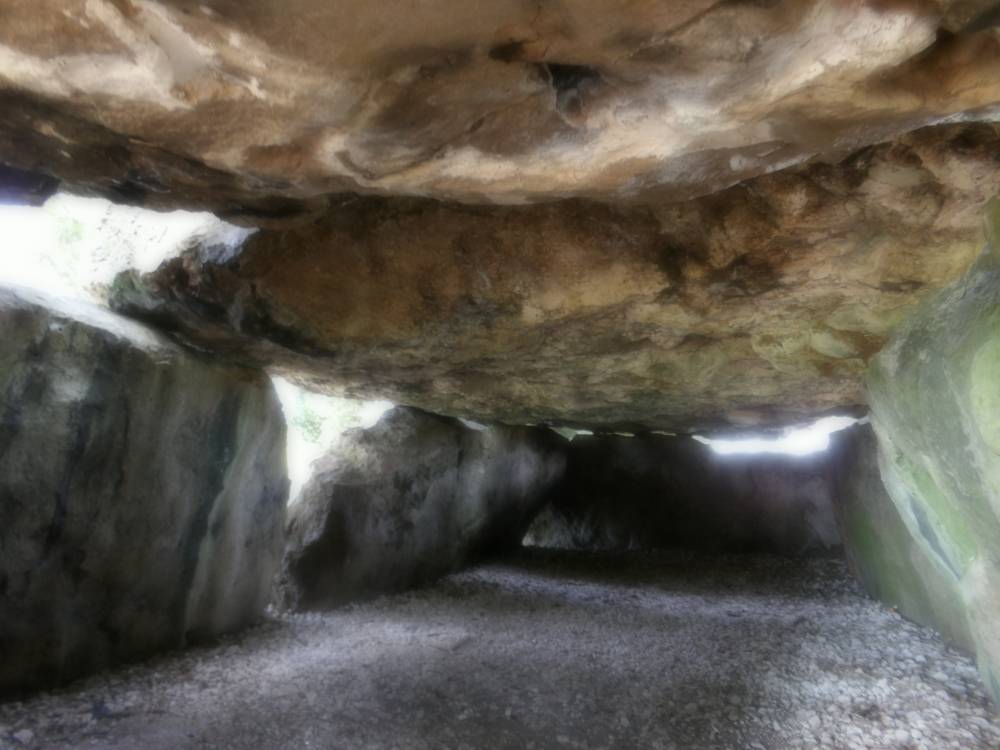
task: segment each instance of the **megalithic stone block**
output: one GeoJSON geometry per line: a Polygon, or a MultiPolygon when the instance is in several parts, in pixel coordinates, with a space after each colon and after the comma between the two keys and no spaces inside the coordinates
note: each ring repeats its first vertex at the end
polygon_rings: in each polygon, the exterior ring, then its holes
{"type": "Polygon", "coordinates": [[[112,664],[236,629],[259,616],[268,602],[274,569],[281,553],[287,485],[284,454],[285,427],[272,386],[263,372],[215,364],[187,351],[142,327],[95,306],[60,301],[26,289],[0,286],[0,695],[50,685],[112,664]]]}

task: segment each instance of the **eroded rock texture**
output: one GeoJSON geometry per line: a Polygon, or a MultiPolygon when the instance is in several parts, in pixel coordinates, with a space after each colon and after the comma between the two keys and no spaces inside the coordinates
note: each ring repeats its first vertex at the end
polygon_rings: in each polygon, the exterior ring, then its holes
{"type": "Polygon", "coordinates": [[[807,457],[720,455],[693,439],[651,435],[633,438],[610,436],[576,436],[568,447],[565,479],[532,524],[523,541],[527,545],[574,549],[624,550],[683,549],[713,553],[765,552],[791,556],[833,553],[841,544],[832,502],[832,490],[828,459],[825,453],[807,457]]]}
{"type": "Polygon", "coordinates": [[[985,681],[996,697],[1000,695],[1000,554],[997,542],[1000,537],[1000,240],[1000,208],[994,203],[991,218],[991,245],[965,279],[937,295],[902,327],[876,359],[867,381],[885,487],[914,539],[953,586],[963,606],[985,681]]]}
{"type": "Polygon", "coordinates": [[[197,205],[254,222],[301,216],[323,208],[330,193],[354,191],[433,196],[472,202],[516,203],[570,196],[597,198],[682,197],[707,193],[824,153],[853,149],[948,119],[989,117],[1000,100],[1000,47],[991,0],[785,0],[761,2],[587,0],[573,3],[431,1],[396,9],[363,0],[164,0],[4,0],[0,44],[0,161],[57,175],[72,187],[150,205],[197,205]]]}
{"type": "Polygon", "coordinates": [[[359,198],[346,199],[317,224],[293,230],[259,232],[236,254],[204,247],[141,278],[122,279],[113,302],[120,310],[154,321],[203,347],[274,368],[300,382],[356,397],[382,397],[444,413],[507,421],[680,428],[791,421],[806,415],[862,403],[861,374],[894,325],[929,291],[961,276],[982,245],[981,207],[1000,187],[1000,128],[993,124],[928,129],[832,163],[820,163],[763,177],[697,201],[621,208],[575,201],[528,207],[473,207],[422,200],[359,198]]]}
{"type": "Polygon", "coordinates": [[[483,556],[516,547],[547,492],[561,476],[565,464],[563,439],[547,430],[501,427],[482,429],[466,426],[460,421],[399,406],[386,413],[374,427],[346,432],[335,452],[316,464],[316,473],[289,511],[288,538],[279,591],[284,605],[302,609],[320,608],[385,592],[399,591],[426,583],[483,556]]]}
{"type": "Polygon", "coordinates": [[[204,362],[139,325],[87,304],[67,305],[25,289],[0,287],[0,695],[61,681],[110,664],[237,628],[260,615],[270,596],[270,582],[280,558],[287,484],[284,454],[284,424],[271,385],[261,373],[204,362]]]}

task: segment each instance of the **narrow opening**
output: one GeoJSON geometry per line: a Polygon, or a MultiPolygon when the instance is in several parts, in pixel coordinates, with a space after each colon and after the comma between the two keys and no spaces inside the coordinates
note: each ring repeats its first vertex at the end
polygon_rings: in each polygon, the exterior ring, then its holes
{"type": "Polygon", "coordinates": [[[714,452],[724,455],[754,455],[773,454],[797,456],[809,455],[826,451],[830,444],[830,435],[862,422],[859,418],[845,416],[832,416],[822,418],[807,425],[785,428],[777,434],[761,434],[741,435],[737,437],[714,437],[694,434],[694,439],[712,448],[714,452]]]}
{"type": "Polygon", "coordinates": [[[183,211],[159,212],[116,204],[106,200],[58,194],[39,207],[0,205],[0,221],[4,238],[0,268],[0,281],[37,288],[64,297],[104,303],[116,275],[129,269],[144,273],[152,271],[166,259],[179,254],[196,242],[223,250],[238,247],[254,230],[231,225],[208,213],[183,211]]]}
{"type": "Polygon", "coordinates": [[[299,500],[302,490],[316,470],[316,462],[326,456],[332,456],[340,439],[350,429],[372,427],[393,404],[385,400],[361,400],[331,396],[305,389],[281,377],[272,377],[284,413],[287,429],[287,461],[290,484],[289,504],[295,504],[299,500]]]}
{"type": "MultiPolygon", "coordinates": [[[[58,194],[41,206],[0,205],[0,224],[4,231],[0,281],[32,287],[60,297],[106,305],[109,289],[116,276],[123,271],[149,272],[198,243],[223,254],[237,248],[254,230],[234,226],[208,213],[183,211],[159,212],[112,203],[108,200],[58,194]]],[[[352,428],[372,426],[392,404],[383,400],[369,401],[331,396],[305,389],[278,375],[272,378],[286,419],[288,473],[291,486],[289,500],[293,504],[312,475],[314,461],[332,452],[343,433],[352,428]]]]}

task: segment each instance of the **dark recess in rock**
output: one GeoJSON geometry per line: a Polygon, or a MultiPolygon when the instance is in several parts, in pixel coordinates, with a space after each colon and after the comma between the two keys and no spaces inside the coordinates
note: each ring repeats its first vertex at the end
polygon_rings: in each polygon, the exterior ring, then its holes
{"type": "Polygon", "coordinates": [[[708,447],[692,439],[652,435],[629,437],[606,435],[579,435],[568,445],[566,478],[534,521],[523,542],[528,545],[584,549],[617,550],[683,549],[712,553],[773,553],[792,556],[838,554],[840,542],[833,506],[828,456],[822,453],[806,456],[717,455],[708,447]]]}
{"type": "Polygon", "coordinates": [[[870,595],[895,607],[907,618],[940,631],[952,643],[970,653],[974,651],[974,642],[953,573],[935,559],[910,530],[886,489],[879,466],[877,442],[872,428],[868,425],[855,427],[832,436],[830,451],[836,513],[841,530],[846,558],[854,575],[870,595]]]}

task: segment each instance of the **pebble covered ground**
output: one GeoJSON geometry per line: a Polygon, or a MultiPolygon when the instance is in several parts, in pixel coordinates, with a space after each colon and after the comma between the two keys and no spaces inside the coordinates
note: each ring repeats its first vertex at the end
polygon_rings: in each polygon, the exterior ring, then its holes
{"type": "Polygon", "coordinates": [[[613,556],[526,550],[511,559],[453,576],[429,588],[321,614],[279,616],[215,646],[190,650],[86,680],[27,701],[0,705],[0,748],[104,748],[145,750],[310,748],[337,749],[647,748],[781,750],[799,748],[870,748],[898,750],[1000,748],[1000,719],[981,689],[974,665],[931,633],[861,595],[840,561],[674,555],[613,556]]]}

